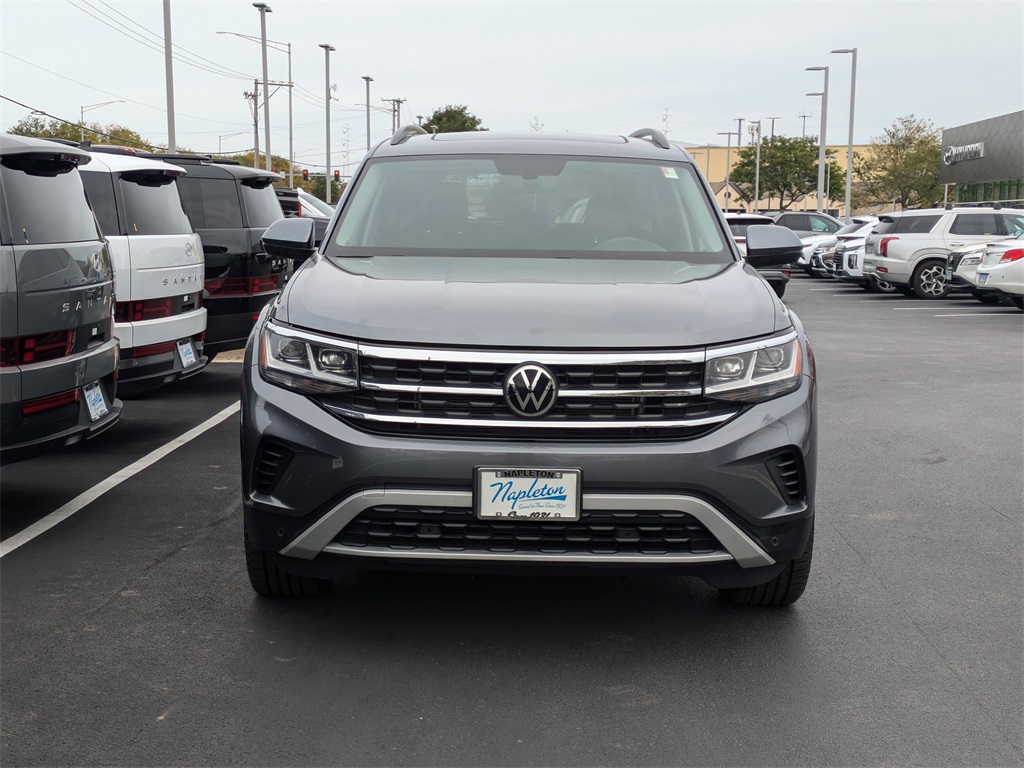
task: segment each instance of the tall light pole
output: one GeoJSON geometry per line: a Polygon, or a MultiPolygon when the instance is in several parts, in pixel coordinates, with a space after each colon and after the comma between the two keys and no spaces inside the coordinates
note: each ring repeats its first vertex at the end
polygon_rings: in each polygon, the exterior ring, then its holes
{"type": "Polygon", "coordinates": [[[89,105],[80,106],[80,141],[84,143],[84,116],[85,112],[115,103],[124,103],[123,100],[115,100],[89,105]]]}
{"type": "Polygon", "coordinates": [[[371,140],[370,133],[370,83],[373,82],[373,78],[369,76],[362,76],[362,78],[366,84],[366,146],[367,152],[369,152],[371,140]]]}
{"type": "Polygon", "coordinates": [[[176,151],[175,118],[173,82],[173,68],[170,0],[163,0],[164,47],[165,63],[165,80],[167,111],[168,139],[168,152],[172,153],[176,151]]]}
{"type": "Polygon", "coordinates": [[[725,206],[724,212],[728,212],[729,205],[729,201],[731,197],[731,190],[729,180],[731,165],[731,135],[738,135],[737,132],[719,132],[718,135],[727,135],[727,156],[725,180],[725,188],[724,192],[725,206]]]}
{"type": "Polygon", "coordinates": [[[806,67],[806,71],[822,71],[824,75],[824,84],[823,91],[819,94],[806,94],[810,95],[820,95],[822,100],[821,111],[821,120],[819,142],[819,156],[817,202],[817,212],[823,212],[823,207],[825,191],[826,134],[829,80],[829,66],[806,67]]]}
{"type": "Polygon", "coordinates": [[[325,200],[329,205],[331,202],[331,126],[330,109],[331,95],[330,72],[330,53],[336,50],[331,44],[321,44],[318,46],[325,50],[325,87],[326,121],[326,159],[325,182],[325,200]]]}
{"type": "Polygon", "coordinates": [[[852,62],[850,96],[849,125],[845,194],[844,205],[845,221],[848,225],[851,221],[851,198],[853,162],[854,122],[857,60],[857,48],[850,49],[837,49],[830,52],[834,54],[852,54],[852,62]]]}
{"type": "Polygon", "coordinates": [[[748,129],[752,137],[752,141],[756,142],[755,177],[754,204],[754,209],[755,213],[759,211],[760,191],[759,185],[760,167],[761,133],[761,121],[750,121],[748,129]]]}
{"type": "Polygon", "coordinates": [[[262,64],[264,99],[264,130],[265,164],[266,170],[271,171],[270,121],[268,71],[266,24],[266,14],[273,11],[266,3],[255,2],[251,4],[260,12],[261,28],[262,64]]]}
{"type": "MultiPolygon", "coordinates": [[[[293,133],[293,94],[294,84],[292,80],[292,67],[291,44],[268,39],[266,42],[268,46],[272,47],[276,50],[286,52],[288,57],[288,86],[289,138],[289,186],[294,188],[294,156],[293,133]]],[[[231,35],[262,44],[261,38],[235,32],[220,31],[216,33],[231,35]]],[[[254,151],[254,159],[258,151],[258,147],[254,151]]]]}

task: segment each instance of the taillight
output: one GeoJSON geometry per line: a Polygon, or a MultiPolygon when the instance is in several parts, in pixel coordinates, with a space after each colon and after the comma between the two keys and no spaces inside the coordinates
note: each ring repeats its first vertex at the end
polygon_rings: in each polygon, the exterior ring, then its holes
{"type": "Polygon", "coordinates": [[[0,339],[0,367],[8,367],[60,359],[74,353],[76,336],[75,328],[38,335],[22,337],[9,337],[0,339]]]}
{"type": "Polygon", "coordinates": [[[1024,258],[1024,249],[1012,249],[1003,254],[998,263],[1007,263],[1019,260],[1024,258]]]}
{"type": "Polygon", "coordinates": [[[171,296],[164,298],[141,301],[117,302],[115,306],[115,321],[119,323],[147,320],[169,317],[173,314],[173,304],[171,296]]]}
{"type": "Polygon", "coordinates": [[[893,236],[883,237],[879,243],[879,255],[883,257],[888,257],[887,251],[889,242],[894,241],[900,238],[893,236]]]}
{"type": "Polygon", "coordinates": [[[22,416],[28,416],[40,412],[57,408],[70,403],[77,402],[80,398],[80,391],[76,389],[40,398],[24,401],[21,406],[22,416]]]}
{"type": "Polygon", "coordinates": [[[255,294],[276,291],[279,287],[280,274],[273,274],[244,278],[210,278],[205,281],[205,287],[209,294],[218,296],[255,294]]]}

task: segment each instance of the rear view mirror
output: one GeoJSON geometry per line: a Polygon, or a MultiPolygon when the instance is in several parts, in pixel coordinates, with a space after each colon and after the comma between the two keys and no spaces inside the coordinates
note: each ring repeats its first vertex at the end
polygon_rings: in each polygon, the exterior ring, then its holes
{"type": "Polygon", "coordinates": [[[746,260],[751,266],[764,268],[783,265],[798,261],[803,251],[803,244],[794,232],[787,228],[775,225],[752,225],[746,231],[746,260]]]}
{"type": "Polygon", "coordinates": [[[314,220],[307,218],[290,218],[278,220],[268,227],[264,233],[262,239],[263,247],[270,256],[274,257],[291,259],[297,261],[304,261],[315,253],[315,235],[314,220]]]}

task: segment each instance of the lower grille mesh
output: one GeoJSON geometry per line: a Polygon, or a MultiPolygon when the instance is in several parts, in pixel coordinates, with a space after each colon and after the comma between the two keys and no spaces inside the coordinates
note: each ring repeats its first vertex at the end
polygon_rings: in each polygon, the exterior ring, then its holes
{"type": "Polygon", "coordinates": [[[350,547],[382,547],[397,550],[472,551],[502,553],[593,554],[706,554],[724,550],[714,536],[693,516],[680,512],[627,512],[583,511],[579,522],[486,521],[478,519],[470,510],[457,508],[379,505],[366,510],[349,523],[336,537],[334,543],[350,547]]]}

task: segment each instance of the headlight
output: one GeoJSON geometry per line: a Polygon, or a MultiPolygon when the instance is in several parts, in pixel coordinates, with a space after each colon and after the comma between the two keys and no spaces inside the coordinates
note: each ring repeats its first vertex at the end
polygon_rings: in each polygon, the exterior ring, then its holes
{"type": "Polygon", "coordinates": [[[966,266],[973,265],[981,263],[981,256],[968,256],[964,257],[960,263],[961,266],[966,266]]]}
{"type": "Polygon", "coordinates": [[[787,342],[773,346],[735,351],[724,351],[708,357],[705,367],[704,382],[704,394],[706,398],[743,402],[759,402],[786,394],[799,388],[802,371],[802,354],[799,339],[793,339],[787,342]]]}
{"type": "Polygon", "coordinates": [[[815,253],[823,253],[833,248],[833,246],[823,243],[816,246],[814,250],[815,253]]]}
{"type": "Polygon", "coordinates": [[[259,365],[261,376],[271,383],[306,394],[328,394],[350,391],[358,388],[358,355],[355,346],[348,347],[335,340],[266,323],[260,335],[259,365]]]}

